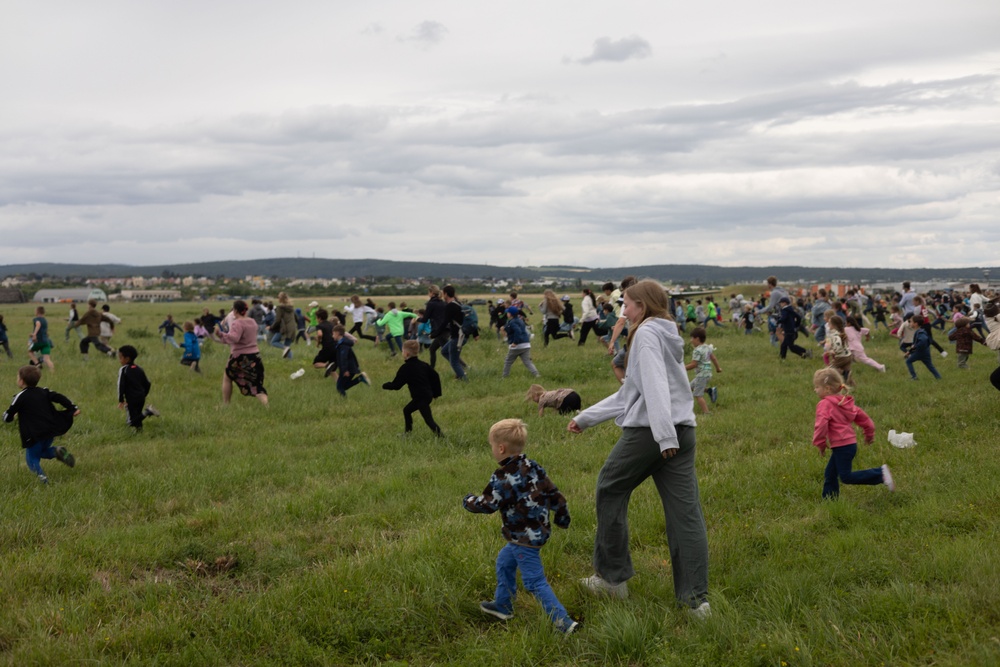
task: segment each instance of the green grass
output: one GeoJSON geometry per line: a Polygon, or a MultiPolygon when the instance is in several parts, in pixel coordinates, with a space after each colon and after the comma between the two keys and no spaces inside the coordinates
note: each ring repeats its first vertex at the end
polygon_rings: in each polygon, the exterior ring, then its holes
{"type": "MultiPolygon", "coordinates": [[[[969,372],[958,371],[953,358],[936,362],[945,379],[909,382],[894,342],[883,336],[868,345],[870,355],[890,365],[886,376],[861,367],[855,397],[877,423],[876,443],[858,453],[858,466],[892,465],[900,489],[893,495],[881,487],[844,487],[837,503],[820,500],[824,462],[810,444],[815,401],[810,379],[820,360],[780,362],[765,338],[710,329],[724,373],[716,377],[721,399],[714,413],[699,420],[699,474],[710,542],[712,619],[697,624],[675,609],[662,511],[651,483],[638,488],[631,502],[632,550],[637,572],[624,602],[590,598],[575,582],[591,572],[595,478],[619,431],[610,422],[573,437],[555,412],[541,417],[523,395],[532,380],[520,364],[502,381],[503,348],[490,334],[466,347],[471,383],[455,383],[440,359],[445,394],[433,407],[447,439],[436,441],[418,418],[412,438],[399,439],[406,393],[378,389],[399,363],[362,341],[357,354],[376,387],[358,386],[343,401],[320,372],[308,368],[313,348],[296,345],[294,361],[281,360],[277,349],[264,349],[271,408],[237,395],[228,409],[221,406],[220,382],[227,349],[217,345],[204,351],[203,376],[192,375],[154,333],[168,310],[180,321],[201,312],[198,304],[122,304],[113,310],[124,319],[114,344],[134,343],[153,386],[151,401],[164,413],[136,437],[125,426],[114,389],[118,362],[95,355],[86,364],[62,336],[60,305],[49,309],[56,368],[42,383],[75,399],[84,412],[63,442],[78,458],[75,470],[45,461],[51,484],[44,489],[27,470],[14,424],[0,428],[3,510],[0,531],[0,664],[313,665],[877,665],[1000,665],[1000,568],[996,554],[1000,509],[995,392],[986,381],[996,362],[994,354],[978,347],[969,372]],[[567,497],[574,522],[567,531],[557,529],[541,554],[554,590],[583,629],[571,638],[557,635],[529,594],[518,596],[515,619],[502,624],[480,614],[477,603],[493,595],[495,554],[502,545],[499,518],[462,511],[462,496],[482,489],[494,467],[486,440],[489,425],[504,417],[520,417],[529,423],[529,455],[541,462],[567,497]],[[885,441],[888,428],[915,432],[918,447],[899,451],[885,441]],[[297,381],[288,375],[302,366],[309,372],[297,381]]],[[[538,338],[532,353],[546,387],[573,386],[588,405],[616,390],[608,359],[599,346],[557,341],[545,349],[538,338]]],[[[0,359],[0,382],[12,396],[33,306],[2,307],[18,359],[0,359]]]]}

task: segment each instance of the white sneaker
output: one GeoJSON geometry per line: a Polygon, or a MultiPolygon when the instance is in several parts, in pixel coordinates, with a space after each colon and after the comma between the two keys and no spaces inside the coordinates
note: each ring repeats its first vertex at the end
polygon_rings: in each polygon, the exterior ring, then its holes
{"type": "Polygon", "coordinates": [[[703,602],[697,607],[689,609],[690,615],[697,620],[705,620],[711,616],[711,609],[708,601],[703,602]]]}
{"type": "Polygon", "coordinates": [[[580,583],[592,593],[622,599],[629,597],[628,596],[627,582],[622,582],[618,584],[612,584],[606,581],[597,573],[589,577],[581,579],[580,583]]]}
{"type": "Polygon", "coordinates": [[[894,492],[896,488],[893,477],[889,468],[886,464],[882,464],[881,468],[883,476],[883,484],[886,485],[890,492],[894,492]]]}
{"type": "Polygon", "coordinates": [[[939,353],[942,358],[946,358],[948,355],[947,351],[943,350],[939,353]]]}

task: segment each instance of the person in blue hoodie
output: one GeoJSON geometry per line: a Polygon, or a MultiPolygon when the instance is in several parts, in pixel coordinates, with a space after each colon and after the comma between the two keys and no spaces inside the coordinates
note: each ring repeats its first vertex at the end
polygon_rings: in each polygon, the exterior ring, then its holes
{"type": "Polygon", "coordinates": [[[531,360],[530,352],[531,348],[530,335],[527,330],[524,320],[521,316],[521,311],[515,307],[510,307],[505,312],[508,317],[507,321],[504,325],[509,346],[503,369],[503,378],[508,377],[512,366],[515,360],[520,358],[530,373],[535,377],[539,377],[540,373],[531,360]]]}
{"type": "Polygon", "coordinates": [[[930,338],[926,331],[923,327],[925,320],[921,315],[914,315],[906,325],[914,329],[913,342],[905,356],[905,362],[912,380],[918,380],[913,364],[914,360],[923,362],[935,379],[940,380],[941,376],[933,364],[930,355],[930,338]]]}
{"type": "Polygon", "coordinates": [[[612,418],[623,430],[598,476],[595,499],[597,524],[593,561],[595,573],[580,582],[591,593],[620,598],[628,597],[627,581],[635,574],[629,551],[628,504],[634,490],[651,476],[662,501],[676,602],[699,619],[711,615],[708,599],[708,545],[695,468],[695,419],[693,399],[684,364],[684,341],[670,317],[668,296],[660,283],[645,279],[625,289],[622,313],[630,325],[625,380],[617,392],[578,414],[566,427],[574,434],[612,418]]]}

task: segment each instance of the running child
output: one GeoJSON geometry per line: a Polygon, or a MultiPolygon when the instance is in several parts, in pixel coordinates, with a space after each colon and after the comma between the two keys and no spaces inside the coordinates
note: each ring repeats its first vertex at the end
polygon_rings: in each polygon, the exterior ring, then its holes
{"type": "Polygon", "coordinates": [[[35,316],[32,321],[33,329],[29,339],[29,364],[40,367],[43,362],[50,371],[54,371],[54,365],[51,359],[52,342],[48,334],[48,325],[44,306],[37,306],[35,316]]]}
{"type": "Polygon", "coordinates": [[[505,311],[508,318],[504,328],[507,334],[508,350],[503,369],[502,377],[508,377],[512,366],[515,360],[519,357],[532,376],[539,377],[540,373],[531,360],[530,352],[531,348],[530,336],[527,331],[524,321],[516,307],[510,307],[505,311]]]}
{"type": "Polygon", "coordinates": [[[975,330],[971,326],[971,319],[968,317],[961,317],[955,323],[955,328],[953,332],[948,335],[948,339],[956,343],[957,364],[960,369],[968,369],[968,361],[973,352],[973,342],[978,342],[985,346],[986,342],[984,338],[975,330]]]}
{"type": "Polygon", "coordinates": [[[692,393],[700,406],[703,413],[707,414],[709,409],[704,397],[705,392],[708,392],[711,401],[714,405],[717,400],[717,387],[707,387],[708,383],[712,377],[713,366],[720,374],[722,370],[714,354],[715,347],[706,343],[707,331],[702,327],[695,327],[691,333],[691,338],[694,349],[692,353],[692,361],[685,366],[686,370],[692,370],[697,369],[695,375],[690,384],[692,393]]]}
{"type": "Polygon", "coordinates": [[[849,346],[845,326],[845,321],[838,315],[831,315],[827,322],[827,337],[824,344],[828,354],[830,366],[839,372],[847,384],[854,386],[854,382],[851,373],[851,368],[853,360],[853,354],[849,346]]]}
{"type": "MultiPolygon", "coordinates": [[[[360,370],[357,358],[353,350],[354,338],[346,336],[346,328],[342,325],[334,325],[332,333],[336,346],[337,392],[345,398],[347,390],[359,383],[370,385],[369,377],[360,370]]],[[[328,374],[332,371],[333,367],[328,369],[328,374]]]]}
{"type": "Polygon", "coordinates": [[[831,456],[825,470],[825,478],[822,496],[826,499],[836,499],[839,495],[839,483],[869,485],[885,484],[890,491],[895,491],[894,481],[888,466],[884,464],[879,468],[852,471],[852,464],[857,452],[857,438],[853,424],[858,425],[864,433],[865,443],[870,445],[873,441],[875,428],[871,419],[863,410],[855,405],[839,372],[832,368],[823,368],[814,373],[814,391],[820,398],[816,411],[813,442],[822,458],[829,445],[831,456]]]}
{"type": "Polygon", "coordinates": [[[159,416],[159,412],[151,405],[144,407],[151,385],[143,369],[134,363],[138,353],[132,345],[124,345],[118,349],[118,358],[121,365],[118,376],[118,408],[127,410],[126,424],[134,428],[137,433],[141,432],[144,419],[150,416],[159,416]]]}
{"type": "Polygon", "coordinates": [[[853,360],[871,366],[880,372],[884,373],[886,369],[884,365],[867,356],[864,346],[864,341],[870,340],[870,332],[868,328],[861,326],[856,318],[852,315],[848,315],[845,330],[848,342],[848,346],[853,356],[853,360]]]}
{"type": "Polygon", "coordinates": [[[488,437],[493,458],[500,464],[481,495],[468,494],[463,501],[464,508],[473,513],[491,513],[499,511],[503,522],[502,532],[507,543],[499,552],[496,562],[497,585],[493,600],[480,602],[480,610],[503,621],[513,617],[516,592],[516,576],[519,569],[525,589],[535,596],[558,629],[568,635],[579,627],[557,598],[546,579],[539,552],[550,536],[549,512],[553,512],[556,525],[565,529],[569,527],[570,517],[565,499],[540,465],[524,456],[528,428],[520,419],[505,419],[491,426],[488,437]]]}
{"type": "Polygon", "coordinates": [[[200,368],[201,349],[199,339],[195,332],[195,324],[191,321],[185,321],[183,325],[184,334],[182,347],[184,351],[180,363],[189,367],[196,373],[201,373],[200,368]]]}
{"type": "Polygon", "coordinates": [[[431,402],[442,395],[440,375],[425,362],[419,359],[420,343],[415,340],[407,340],[402,343],[403,364],[399,368],[393,381],[383,383],[382,389],[396,391],[405,386],[409,389],[411,400],[403,409],[405,434],[412,432],[413,423],[412,414],[418,411],[432,432],[439,437],[444,435],[434,420],[431,410],[431,402]]]}
{"type": "Polygon", "coordinates": [[[2,313],[0,315],[0,346],[2,346],[6,352],[7,356],[12,359],[13,355],[10,349],[8,337],[8,330],[4,322],[2,313]]]}
{"type": "Polygon", "coordinates": [[[931,344],[927,333],[923,328],[925,321],[921,315],[915,315],[909,321],[908,326],[913,333],[913,341],[905,355],[905,362],[912,380],[918,380],[913,364],[914,361],[922,361],[935,379],[940,380],[941,376],[932,363],[929,350],[931,344]]]}
{"type": "Polygon", "coordinates": [[[23,366],[17,372],[17,385],[21,389],[2,416],[3,422],[11,423],[18,416],[18,425],[27,464],[30,471],[36,475],[42,484],[48,484],[48,479],[40,465],[41,459],[56,459],[70,467],[75,466],[75,458],[63,447],[53,447],[54,438],[67,432],[72,425],[73,417],[80,415],[80,409],[68,398],[58,393],[37,386],[42,374],[38,366],[23,366]],[[55,408],[57,404],[66,408],[60,411],[55,408]]]}

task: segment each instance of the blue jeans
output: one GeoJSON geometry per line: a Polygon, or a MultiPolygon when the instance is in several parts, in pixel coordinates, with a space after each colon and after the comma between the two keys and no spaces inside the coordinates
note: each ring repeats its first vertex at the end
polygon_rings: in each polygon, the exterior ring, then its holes
{"type": "Polygon", "coordinates": [[[857,443],[849,445],[830,448],[830,459],[825,470],[825,478],[822,497],[831,499],[839,496],[839,487],[838,480],[845,484],[876,485],[883,483],[883,474],[881,468],[866,469],[852,472],[852,464],[857,452],[857,443]]]}
{"type": "Polygon", "coordinates": [[[25,449],[25,455],[28,468],[37,475],[45,475],[40,464],[40,459],[52,459],[56,457],[56,449],[52,446],[53,438],[49,438],[37,442],[31,446],[25,449]]]}
{"type": "Polygon", "coordinates": [[[346,397],[347,390],[362,382],[362,379],[360,373],[347,377],[341,374],[337,378],[336,388],[339,394],[346,397]]]}
{"type": "Polygon", "coordinates": [[[167,334],[163,334],[162,339],[164,346],[168,341],[175,349],[180,347],[177,342],[173,336],[168,336],[167,334]]]}
{"type": "Polygon", "coordinates": [[[457,339],[453,337],[448,340],[441,348],[442,355],[448,360],[455,374],[456,378],[461,379],[465,379],[466,375],[462,366],[460,355],[460,350],[457,345],[457,339]]]}
{"type": "Polygon", "coordinates": [[[402,350],[403,336],[390,335],[386,337],[387,343],[391,353],[394,355],[398,352],[397,351],[401,352],[402,350]],[[395,342],[395,348],[393,347],[395,342]]]}
{"type": "MultiPolygon", "coordinates": [[[[286,338],[282,339],[281,333],[279,332],[274,334],[274,335],[270,341],[270,345],[279,349],[290,348],[293,343],[293,338],[286,338]]],[[[287,359],[292,359],[292,353],[290,350],[287,359]]]]}
{"type": "Polygon", "coordinates": [[[563,629],[569,628],[573,621],[557,598],[546,579],[540,556],[540,548],[533,548],[508,543],[498,554],[496,564],[497,587],[495,592],[494,601],[498,608],[507,613],[512,613],[514,600],[516,596],[516,573],[519,568],[525,589],[535,597],[555,624],[563,629]]]}
{"type": "Polygon", "coordinates": [[[931,357],[928,351],[918,356],[915,356],[911,353],[905,360],[906,365],[911,377],[915,379],[917,376],[913,364],[914,361],[921,361],[936,379],[941,379],[941,377],[931,361],[931,357]]]}

